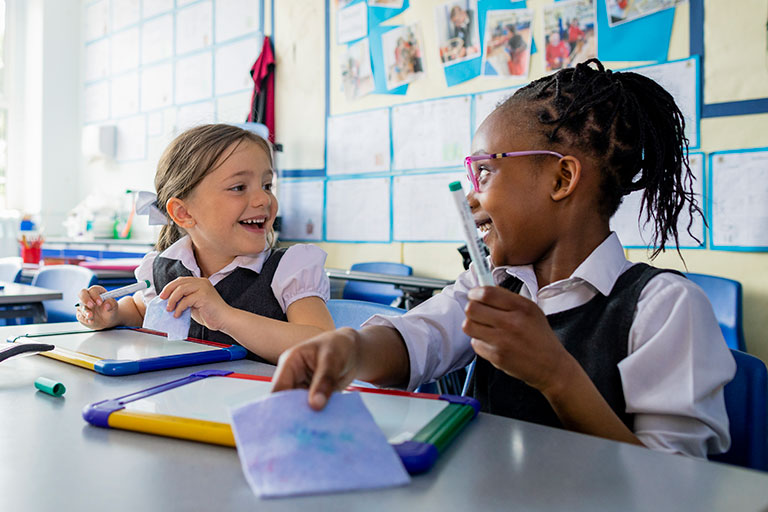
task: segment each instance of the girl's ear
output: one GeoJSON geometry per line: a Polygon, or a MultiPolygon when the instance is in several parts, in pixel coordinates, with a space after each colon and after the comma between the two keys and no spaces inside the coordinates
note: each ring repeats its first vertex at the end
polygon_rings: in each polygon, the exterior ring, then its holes
{"type": "Polygon", "coordinates": [[[560,201],[570,196],[577,187],[581,177],[582,167],[580,162],[575,156],[567,155],[559,160],[558,167],[554,177],[551,194],[551,198],[555,201],[560,201]]]}
{"type": "Polygon", "coordinates": [[[173,221],[176,224],[183,229],[189,229],[195,225],[195,221],[188,209],[183,200],[173,197],[166,202],[166,210],[173,221]]]}

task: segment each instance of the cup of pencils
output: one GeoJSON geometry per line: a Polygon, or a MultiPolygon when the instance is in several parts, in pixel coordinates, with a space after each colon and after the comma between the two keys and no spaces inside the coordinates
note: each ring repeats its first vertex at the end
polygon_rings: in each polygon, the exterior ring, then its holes
{"type": "Polygon", "coordinates": [[[35,264],[39,264],[41,259],[41,252],[43,240],[40,235],[30,235],[22,234],[20,241],[20,250],[23,263],[35,264]]]}

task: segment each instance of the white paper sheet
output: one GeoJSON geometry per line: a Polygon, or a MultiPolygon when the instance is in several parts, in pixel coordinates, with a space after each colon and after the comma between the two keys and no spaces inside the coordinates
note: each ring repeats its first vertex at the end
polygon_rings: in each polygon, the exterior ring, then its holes
{"type": "Polygon", "coordinates": [[[178,108],[176,119],[176,129],[178,133],[197,125],[215,122],[215,105],[212,101],[208,101],[182,106],[178,108]]]}
{"type": "Polygon", "coordinates": [[[717,154],[712,156],[712,188],[710,192],[712,197],[711,226],[713,247],[768,248],[768,178],[768,150],[761,151],[717,154]]]}
{"type": "Polygon", "coordinates": [[[390,242],[390,178],[371,178],[366,179],[333,180],[327,181],[326,216],[326,240],[331,241],[353,241],[390,242]]]}
{"type": "Polygon", "coordinates": [[[85,123],[104,120],[109,118],[109,81],[103,81],[84,87],[84,96],[85,106],[84,119],[85,123]]]}
{"type": "Polygon", "coordinates": [[[211,97],[212,93],[212,55],[210,51],[204,53],[196,54],[176,61],[175,84],[175,104],[181,104],[191,102],[211,97]]]}
{"type": "Polygon", "coordinates": [[[366,36],[368,31],[367,12],[367,5],[364,1],[338,11],[337,26],[337,43],[341,44],[356,40],[366,36]]]}
{"type": "MultiPolygon", "coordinates": [[[[623,245],[631,247],[648,247],[653,241],[654,226],[652,222],[646,223],[645,214],[640,218],[640,209],[642,198],[642,191],[636,191],[625,198],[614,216],[610,220],[611,229],[617,233],[623,245]]],[[[698,243],[688,232],[688,225],[691,219],[686,207],[680,214],[677,225],[680,248],[696,248],[705,243],[703,218],[699,215],[695,216],[690,231],[699,239],[698,243]]],[[[704,156],[700,153],[694,153],[689,156],[691,170],[696,179],[692,186],[699,208],[704,211],[704,156]]],[[[674,247],[674,241],[670,242],[670,248],[674,247]]]]}
{"type": "Polygon", "coordinates": [[[216,101],[217,119],[218,122],[239,123],[243,122],[246,118],[249,111],[252,91],[248,90],[224,96],[217,97],[216,101]]]}
{"type": "Polygon", "coordinates": [[[126,74],[113,78],[111,82],[111,116],[115,118],[137,113],[139,109],[139,77],[138,72],[133,71],[126,74]]]}
{"type": "Polygon", "coordinates": [[[146,64],[170,58],[173,54],[173,43],[174,39],[173,16],[168,14],[146,22],[142,25],[142,36],[141,63],[146,64]]]}
{"type": "Polygon", "coordinates": [[[124,119],[117,122],[116,161],[143,160],[146,156],[146,120],[143,115],[124,119]]]}
{"type": "Polygon", "coordinates": [[[252,0],[217,0],[215,6],[215,38],[217,43],[242,36],[259,30],[260,22],[260,2],[255,2],[252,0]]]}
{"type": "Polygon", "coordinates": [[[161,13],[166,12],[174,8],[174,0],[152,0],[150,1],[142,1],[142,17],[146,19],[161,13]]]}
{"type": "Polygon", "coordinates": [[[448,187],[450,182],[464,180],[465,190],[467,185],[464,173],[442,173],[436,174],[397,176],[393,177],[393,240],[400,241],[463,241],[460,219],[448,187]]]}
{"type": "Polygon", "coordinates": [[[176,11],[176,54],[179,55],[206,47],[212,44],[212,22],[213,8],[210,0],[208,0],[176,11]]]}
{"type": "Polygon", "coordinates": [[[113,75],[129,70],[137,68],[139,61],[139,32],[138,28],[131,28],[112,35],[111,40],[111,71],[113,75]]]}
{"type": "Polygon", "coordinates": [[[501,103],[506,99],[514,94],[519,87],[515,87],[507,89],[479,93],[475,95],[475,121],[473,134],[479,127],[486,118],[501,103]]]}
{"type": "Polygon", "coordinates": [[[279,186],[279,214],[281,218],[280,240],[322,240],[323,226],[324,180],[281,180],[279,186]]]}
{"type": "Polygon", "coordinates": [[[215,54],[215,95],[220,95],[243,90],[252,90],[254,83],[249,71],[260,54],[262,43],[256,38],[247,38],[247,39],[223,46],[217,48],[215,54]]]}
{"type": "Polygon", "coordinates": [[[328,121],[327,146],[327,175],[351,174],[390,171],[390,126],[388,109],[381,109],[347,115],[331,117],[328,121]]]}
{"type": "Polygon", "coordinates": [[[86,41],[90,41],[104,36],[108,33],[109,27],[109,0],[102,0],[85,7],[84,15],[85,19],[85,27],[84,32],[86,41]]]}
{"type": "Polygon", "coordinates": [[[392,128],[394,163],[394,169],[400,170],[445,167],[462,167],[463,158],[469,154],[471,145],[470,96],[457,97],[398,106],[392,108],[392,128]]]}
{"type": "Polygon", "coordinates": [[[143,68],[141,74],[141,110],[145,112],[151,110],[171,105],[173,101],[173,70],[170,61],[153,66],[143,68]]]}
{"type": "Polygon", "coordinates": [[[110,55],[109,51],[110,45],[110,39],[105,38],[85,46],[85,82],[106,78],[109,74],[110,66],[110,55]]]}
{"type": "Polygon", "coordinates": [[[113,32],[138,22],[140,18],[140,0],[112,0],[111,4],[111,16],[112,24],[111,28],[113,32]]]}
{"type": "Polygon", "coordinates": [[[686,125],[685,133],[689,140],[690,147],[695,148],[699,146],[699,121],[697,117],[698,111],[697,107],[700,103],[700,89],[698,85],[699,67],[696,57],[683,60],[626,70],[643,75],[656,81],[670,93],[684,116],[686,125]]]}

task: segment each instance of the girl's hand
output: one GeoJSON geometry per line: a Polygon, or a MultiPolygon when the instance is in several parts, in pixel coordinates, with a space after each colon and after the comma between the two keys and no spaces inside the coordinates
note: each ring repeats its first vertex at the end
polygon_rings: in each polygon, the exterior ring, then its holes
{"type": "Polygon", "coordinates": [[[476,353],[504,372],[523,381],[547,395],[547,391],[560,386],[564,377],[571,374],[567,369],[576,361],[567,351],[550,327],[544,314],[534,302],[501,287],[477,287],[468,292],[469,301],[466,307],[466,318],[462,326],[464,332],[473,338],[471,344],[476,353]]]}
{"type": "Polygon", "coordinates": [[[323,408],[333,392],[346,388],[354,379],[357,369],[359,333],[351,328],[343,328],[335,331],[326,332],[315,337],[282,353],[279,359],[277,369],[273,377],[273,392],[297,388],[309,388],[309,405],[314,409],[319,410],[323,408]]]}
{"type": "Polygon", "coordinates": [[[80,305],[76,310],[76,317],[79,322],[92,329],[102,329],[112,327],[118,324],[118,306],[117,302],[113,297],[105,300],[101,299],[100,295],[106,291],[104,287],[96,285],[86,289],[82,289],[78,295],[80,305]]]}
{"type": "Polygon", "coordinates": [[[163,299],[167,299],[167,311],[174,311],[174,315],[177,319],[186,308],[191,308],[192,319],[211,330],[218,331],[224,331],[227,316],[233,308],[223,300],[208,279],[192,277],[179,277],[167,284],[159,295],[163,299]]]}

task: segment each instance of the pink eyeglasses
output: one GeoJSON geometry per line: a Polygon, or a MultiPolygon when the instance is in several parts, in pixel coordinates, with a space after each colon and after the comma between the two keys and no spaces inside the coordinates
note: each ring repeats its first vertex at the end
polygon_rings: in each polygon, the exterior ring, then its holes
{"type": "Polygon", "coordinates": [[[535,155],[548,155],[555,156],[562,159],[564,155],[553,151],[541,150],[534,150],[532,151],[524,151],[489,154],[480,154],[468,156],[464,160],[468,178],[475,192],[479,192],[480,190],[476,172],[474,171],[472,163],[476,161],[483,160],[497,159],[507,157],[511,157],[535,155]]]}

